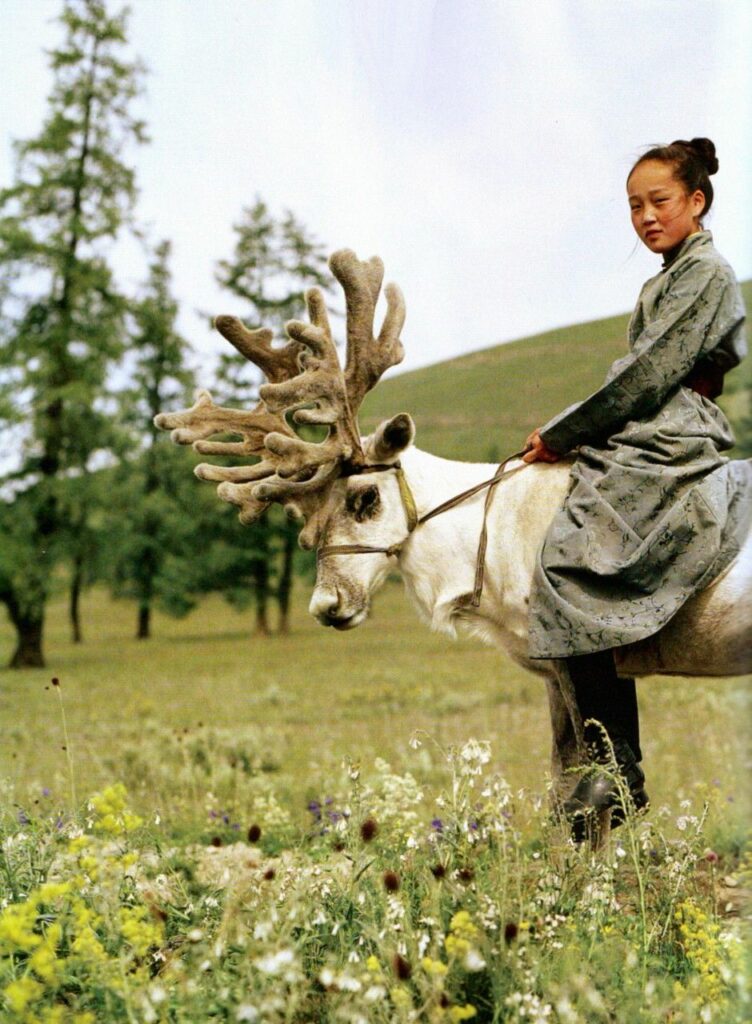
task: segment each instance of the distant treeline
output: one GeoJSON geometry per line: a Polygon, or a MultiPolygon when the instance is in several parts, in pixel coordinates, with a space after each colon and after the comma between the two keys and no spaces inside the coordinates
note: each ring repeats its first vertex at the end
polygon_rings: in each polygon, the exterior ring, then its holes
{"type": "MultiPolygon", "coordinates": [[[[175,331],[178,305],[171,292],[170,241],[145,246],[143,283],[134,295],[122,288],[108,260],[113,241],[129,230],[143,239],[137,216],[137,179],[129,159],[147,139],[145,125],[132,113],[145,70],[129,53],[127,10],[112,13],[101,0],[67,0],[60,15],[61,43],[49,53],[54,82],[39,135],[17,143],[15,181],[0,191],[0,333],[0,425],[3,441],[0,463],[0,598],[18,635],[12,666],[43,666],[44,616],[49,596],[68,588],[72,636],[79,642],[86,636],[79,601],[83,589],[97,582],[136,602],[135,634],[147,639],[154,606],[175,614],[186,613],[206,592],[219,590],[236,606],[254,605],[257,631],[286,630],[294,573],[306,563],[296,547],[296,531],[277,510],[249,529],[240,527],[234,510],[218,501],[213,489],[198,484],[191,472],[195,459],[153,428],[154,414],[191,404],[195,381],[189,343],[175,331]]],[[[251,326],[277,327],[304,312],[304,291],[311,285],[329,288],[324,251],[289,211],[276,218],[258,196],[237,218],[234,251],[216,263],[216,280],[235,300],[233,306],[251,326]]],[[[240,356],[225,354],[207,384],[221,404],[253,405],[259,381],[240,356]]]]}

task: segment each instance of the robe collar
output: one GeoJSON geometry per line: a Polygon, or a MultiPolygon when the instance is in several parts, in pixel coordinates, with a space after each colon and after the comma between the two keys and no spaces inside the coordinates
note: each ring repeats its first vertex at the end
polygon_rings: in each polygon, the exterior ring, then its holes
{"type": "Polygon", "coordinates": [[[662,270],[665,270],[669,267],[681,256],[685,255],[686,253],[707,243],[712,243],[712,233],[708,230],[701,230],[690,235],[677,247],[666,254],[662,266],[662,270]]]}

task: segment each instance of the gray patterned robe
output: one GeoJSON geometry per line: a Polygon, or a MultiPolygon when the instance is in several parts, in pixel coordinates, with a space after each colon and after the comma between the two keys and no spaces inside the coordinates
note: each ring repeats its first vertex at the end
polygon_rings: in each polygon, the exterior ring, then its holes
{"type": "Polygon", "coordinates": [[[730,461],[720,453],[734,445],[728,420],[715,403],[681,384],[700,361],[728,370],[745,355],[743,301],[732,269],[714,248],[709,230],[688,237],[658,275],[645,282],[629,325],[630,354],[614,362],[601,389],[552,419],[540,432],[546,445],[561,454],[577,449],[568,496],[548,531],[534,576],[530,608],[530,655],[535,658],[559,658],[603,650],[641,640],[659,630],[689,597],[711,582],[734,559],[747,532],[752,506],[752,462],[730,461]]]}

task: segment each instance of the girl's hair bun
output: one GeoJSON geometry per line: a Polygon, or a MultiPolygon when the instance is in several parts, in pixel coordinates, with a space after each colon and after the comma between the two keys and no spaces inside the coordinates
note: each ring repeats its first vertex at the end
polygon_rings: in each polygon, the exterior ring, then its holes
{"type": "Polygon", "coordinates": [[[695,138],[688,142],[684,140],[678,140],[673,144],[682,146],[694,152],[697,156],[709,175],[714,175],[719,170],[719,164],[716,154],[716,149],[714,143],[708,138],[701,137],[695,138]]]}

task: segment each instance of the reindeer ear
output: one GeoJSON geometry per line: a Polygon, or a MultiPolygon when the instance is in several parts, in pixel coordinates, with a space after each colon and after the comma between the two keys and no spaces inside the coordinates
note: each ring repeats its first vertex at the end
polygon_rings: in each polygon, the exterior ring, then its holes
{"type": "Polygon", "coordinates": [[[376,463],[388,463],[397,459],[402,452],[413,442],[415,435],[415,427],[410,415],[401,412],[389,420],[383,422],[367,440],[365,446],[365,450],[367,462],[376,463]]]}

